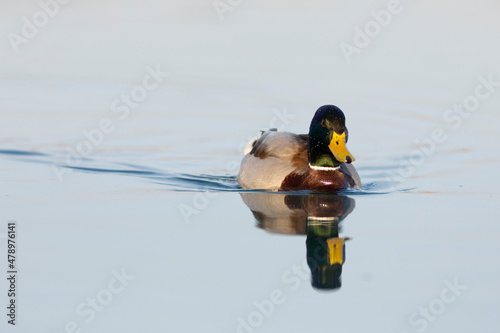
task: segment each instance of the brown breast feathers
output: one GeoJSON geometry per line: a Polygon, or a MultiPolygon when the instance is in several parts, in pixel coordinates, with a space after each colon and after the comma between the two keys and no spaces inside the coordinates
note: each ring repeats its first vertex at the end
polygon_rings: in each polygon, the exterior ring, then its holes
{"type": "Polygon", "coordinates": [[[283,181],[280,187],[280,190],[307,190],[330,191],[335,191],[349,188],[355,185],[353,178],[339,170],[317,170],[309,168],[305,173],[295,172],[290,173],[283,181]]]}

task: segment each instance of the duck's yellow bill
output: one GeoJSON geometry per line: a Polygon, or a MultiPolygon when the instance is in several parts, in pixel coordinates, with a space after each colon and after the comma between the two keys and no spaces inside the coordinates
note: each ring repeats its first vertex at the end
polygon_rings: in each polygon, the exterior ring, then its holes
{"type": "Polygon", "coordinates": [[[341,265],[344,263],[343,248],[346,239],[342,238],[329,238],[331,239],[327,239],[327,242],[329,250],[328,255],[329,253],[329,264],[332,265],[336,263],[341,264],[341,265]]]}
{"type": "Polygon", "coordinates": [[[345,131],[340,135],[335,132],[333,133],[331,142],[330,143],[329,147],[332,153],[337,161],[342,162],[350,163],[354,161],[356,161],[355,160],[351,153],[347,150],[346,146],[345,137],[346,133],[345,131]]]}

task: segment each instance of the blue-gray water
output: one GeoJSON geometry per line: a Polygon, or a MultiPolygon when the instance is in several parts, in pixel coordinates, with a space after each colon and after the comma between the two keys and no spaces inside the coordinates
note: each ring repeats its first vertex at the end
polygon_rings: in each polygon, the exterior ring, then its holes
{"type": "MultiPolygon", "coordinates": [[[[135,4],[110,1],[102,4],[70,2],[15,53],[7,37],[1,43],[4,61],[0,62],[0,234],[1,270],[7,272],[7,222],[17,221],[18,266],[17,329],[23,332],[106,332],[331,332],[463,332],[496,330],[500,307],[499,270],[496,266],[500,251],[498,157],[500,86],[498,5],[491,3],[401,1],[401,10],[348,62],[340,49],[341,42],[353,43],[357,29],[374,20],[371,12],[387,9],[386,2],[335,3],[241,2],[220,19],[211,2],[135,4]],[[301,193],[265,193],[241,190],[235,180],[245,143],[266,127],[305,134],[315,109],[331,102],[346,113],[350,149],[365,187],[359,191],[348,190],[329,196],[301,193]],[[331,291],[315,288],[307,258],[330,269],[331,291]],[[344,239],[344,246],[330,264],[314,252],[318,244],[327,246],[344,239]],[[137,96],[127,105],[123,95],[137,96]],[[340,255],[343,265],[334,266],[340,255]]],[[[37,2],[1,6],[1,34],[21,33],[23,16],[32,17],[40,8],[37,2]]],[[[6,313],[8,284],[0,283],[0,303],[6,313]]],[[[16,331],[2,314],[1,331],[16,331]]]]}

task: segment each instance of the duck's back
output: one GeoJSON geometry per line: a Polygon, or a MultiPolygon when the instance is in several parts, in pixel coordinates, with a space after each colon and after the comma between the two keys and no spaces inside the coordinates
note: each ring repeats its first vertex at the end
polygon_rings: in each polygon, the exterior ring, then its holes
{"type": "Polygon", "coordinates": [[[254,142],[252,150],[243,158],[238,178],[238,180],[242,187],[246,189],[260,189],[275,190],[279,189],[283,180],[292,172],[306,172],[308,167],[307,150],[307,136],[286,132],[266,131],[258,140],[254,142]]]}

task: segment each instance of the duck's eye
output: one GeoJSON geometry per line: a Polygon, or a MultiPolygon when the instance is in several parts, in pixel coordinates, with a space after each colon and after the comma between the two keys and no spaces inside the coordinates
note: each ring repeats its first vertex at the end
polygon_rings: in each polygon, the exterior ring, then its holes
{"type": "Polygon", "coordinates": [[[339,145],[339,141],[336,141],[336,144],[339,145]]]}
{"type": "Polygon", "coordinates": [[[326,127],[326,121],[323,119],[321,122],[321,126],[326,127]]]}

